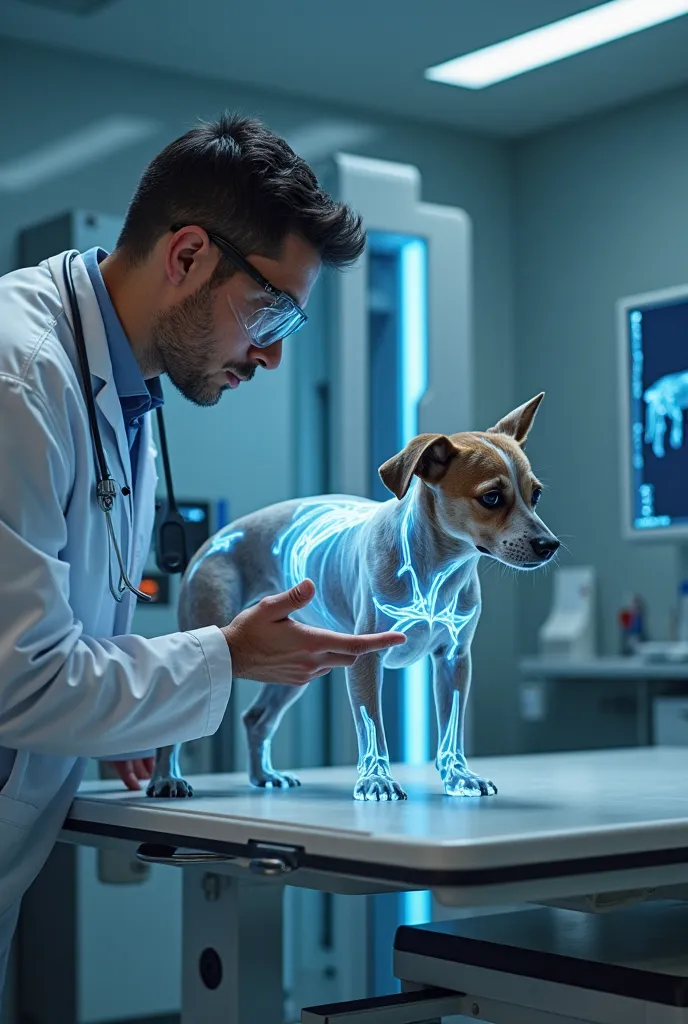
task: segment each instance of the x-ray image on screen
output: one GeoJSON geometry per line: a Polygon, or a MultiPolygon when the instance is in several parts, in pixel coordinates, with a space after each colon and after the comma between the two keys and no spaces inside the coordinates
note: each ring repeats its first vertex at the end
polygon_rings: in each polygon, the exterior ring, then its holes
{"type": "Polygon", "coordinates": [[[627,342],[630,347],[630,379],[624,385],[630,389],[631,429],[631,447],[632,525],[636,530],[659,531],[669,528],[688,527],[688,439],[685,432],[684,417],[688,408],[688,297],[627,309],[627,342]]]}
{"type": "Polygon", "coordinates": [[[683,414],[688,405],[688,371],[663,376],[644,392],[646,430],[645,431],[645,444],[651,444],[654,455],[658,458],[663,458],[665,454],[665,437],[668,421],[671,427],[670,444],[673,449],[682,448],[684,435],[683,424],[683,414]]]}

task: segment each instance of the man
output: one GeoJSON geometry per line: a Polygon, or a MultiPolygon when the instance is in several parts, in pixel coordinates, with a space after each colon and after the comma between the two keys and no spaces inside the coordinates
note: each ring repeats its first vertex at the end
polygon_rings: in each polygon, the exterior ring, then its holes
{"type": "Polygon", "coordinates": [[[241,614],[232,623],[150,639],[129,634],[136,599],[127,582],[140,580],[151,539],[156,479],[149,412],[162,402],[159,378],[163,373],[188,400],[208,407],[262,369],[278,368],[284,338],[303,323],[305,306],[322,264],[340,268],[355,261],[365,246],[360,218],[321,190],[308,166],[280,139],[257,121],[224,115],[218,122],[199,126],[169,145],[146,169],[133,198],[115,251],[58,256],[0,279],[0,992],[21,896],[46,861],[81,780],[86,757],[110,758],[130,789],[149,774],[151,761],[122,751],[144,751],[213,734],[224,717],[233,676],[298,685],[369,652],[404,641],[397,633],[361,638],[307,629],[288,617],[311,600],[315,589],[310,580],[241,614]],[[112,507],[98,500],[98,479],[113,479],[112,507]],[[79,356],[82,334],[87,366],[79,356]]]}

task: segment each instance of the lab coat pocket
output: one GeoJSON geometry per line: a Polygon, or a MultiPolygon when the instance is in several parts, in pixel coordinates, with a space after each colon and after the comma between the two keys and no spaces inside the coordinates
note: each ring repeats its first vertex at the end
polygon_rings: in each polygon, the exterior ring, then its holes
{"type": "MultiPolygon", "coordinates": [[[[12,864],[17,862],[17,858],[22,859],[22,848],[27,849],[26,845],[29,841],[29,831],[36,822],[40,814],[39,808],[25,802],[0,795],[0,879],[4,879],[12,864]]],[[[0,891],[0,898],[6,894],[0,891]]]]}
{"type": "MultiPolygon", "coordinates": [[[[24,788],[24,783],[29,757],[27,752],[22,751],[14,753],[8,778],[0,790],[0,842],[5,842],[5,837],[8,827],[18,830],[27,830],[34,824],[40,812],[39,808],[33,804],[18,798],[24,788]]],[[[11,757],[10,752],[4,752],[11,757]]]]}
{"type": "Polygon", "coordinates": [[[16,799],[0,795],[0,835],[4,832],[3,826],[9,825],[24,830],[29,829],[35,822],[40,812],[38,808],[32,805],[16,799]]]}

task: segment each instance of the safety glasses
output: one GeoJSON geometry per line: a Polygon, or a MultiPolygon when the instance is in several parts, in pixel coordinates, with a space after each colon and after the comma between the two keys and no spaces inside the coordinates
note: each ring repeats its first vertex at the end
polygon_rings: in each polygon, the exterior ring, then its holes
{"type": "MultiPolygon", "coordinates": [[[[208,231],[208,238],[236,268],[247,275],[265,291],[265,298],[258,307],[248,315],[239,314],[230,299],[230,305],[243,325],[253,344],[257,347],[266,348],[296,332],[307,322],[307,316],[291,296],[273,286],[230,242],[215,233],[208,231]]],[[[176,232],[186,225],[179,224],[173,226],[171,230],[176,232]]]]}

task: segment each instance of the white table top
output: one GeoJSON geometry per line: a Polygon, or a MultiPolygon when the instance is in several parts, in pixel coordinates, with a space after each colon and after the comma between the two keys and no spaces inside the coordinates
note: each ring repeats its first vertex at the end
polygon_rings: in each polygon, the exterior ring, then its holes
{"type": "Polygon", "coordinates": [[[654,748],[474,760],[470,766],[496,781],[498,796],[477,799],[445,797],[433,766],[399,766],[395,774],[409,792],[408,802],[373,804],[353,801],[354,768],[310,769],[301,773],[302,788],[281,792],[252,790],[244,774],[199,776],[193,780],[196,795],[191,800],[154,800],[122,790],[120,782],[86,782],[75,800],[67,828],[82,835],[98,833],[139,842],[156,842],[191,849],[239,851],[255,840],[298,847],[311,869],[390,880],[406,887],[475,886],[537,878],[673,865],[688,879],[688,749],[654,748]]]}

